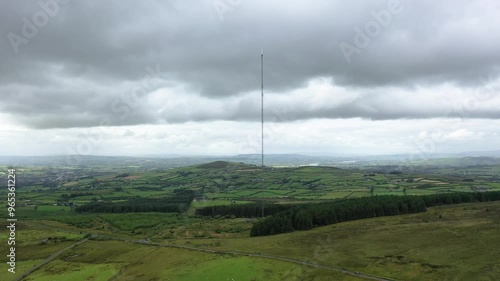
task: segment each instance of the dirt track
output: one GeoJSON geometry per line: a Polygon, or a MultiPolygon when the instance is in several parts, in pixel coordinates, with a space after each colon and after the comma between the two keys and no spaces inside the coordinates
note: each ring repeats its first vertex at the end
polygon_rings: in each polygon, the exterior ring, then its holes
{"type": "MultiPolygon", "coordinates": [[[[109,239],[152,246],[167,247],[202,252],[216,254],[222,254],[254,257],[271,259],[289,262],[328,270],[342,273],[370,280],[387,281],[394,281],[394,279],[390,279],[340,268],[332,267],[324,265],[303,261],[285,257],[279,256],[245,252],[233,251],[227,251],[208,249],[185,246],[170,244],[153,243],[145,240],[133,240],[115,237],[107,235],[92,234],[92,237],[109,239]]],[[[37,270],[44,265],[48,263],[64,252],[89,240],[86,238],[53,254],[42,263],[34,267],[13,281],[19,281],[23,279],[33,272],[37,270]]],[[[53,227],[46,227],[48,228],[57,229],[53,227]]],[[[117,278],[119,274],[113,277],[117,278]]],[[[61,230],[62,231],[68,231],[66,230],[61,230]]]]}

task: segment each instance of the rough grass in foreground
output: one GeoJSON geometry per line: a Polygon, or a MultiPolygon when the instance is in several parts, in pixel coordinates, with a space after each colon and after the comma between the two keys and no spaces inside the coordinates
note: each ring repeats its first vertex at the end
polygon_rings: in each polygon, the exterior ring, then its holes
{"type": "Polygon", "coordinates": [[[29,281],[46,281],[65,280],[78,281],[82,280],[103,281],[107,281],[119,271],[119,265],[115,264],[88,264],[69,262],[59,260],[55,260],[44,266],[30,275],[24,280],[29,281]]]}
{"type": "MultiPolygon", "coordinates": [[[[232,251],[243,251],[283,256],[400,280],[500,280],[500,254],[496,246],[500,244],[500,202],[488,202],[445,206],[429,208],[427,213],[359,220],[281,235],[251,238],[247,237],[226,239],[222,238],[200,239],[155,239],[156,242],[173,243],[232,251]]],[[[79,281],[94,280],[95,272],[103,272],[107,276],[116,271],[118,280],[205,280],[210,276],[222,276],[227,266],[249,274],[248,280],[283,280],[362,280],[355,277],[320,269],[313,269],[289,263],[258,258],[247,258],[217,255],[193,251],[135,244],[119,241],[89,241],[63,254],[45,270],[45,266],[27,280],[70,280],[79,281]],[[71,279],[65,279],[66,274],[76,274],[75,265],[83,268],[79,275],[71,275],[71,279]]],[[[20,267],[36,264],[53,253],[74,243],[70,240],[46,245],[22,245],[17,248],[20,267]]],[[[31,231],[35,222],[25,220],[23,231],[31,231]]],[[[12,275],[7,275],[0,273],[0,280],[11,280],[12,275]]],[[[205,223],[224,225],[222,221],[214,220],[205,223]]],[[[0,251],[5,252],[6,246],[0,246],[0,251]]],[[[33,238],[39,239],[38,232],[33,238]]],[[[7,230],[0,230],[3,235],[7,230]]],[[[228,226],[232,220],[227,220],[228,226]]]]}
{"type": "MultiPolygon", "coordinates": [[[[315,260],[315,250],[319,248],[319,252],[326,258],[319,263],[332,266],[345,268],[370,274],[403,280],[500,280],[500,253],[497,248],[500,243],[500,202],[483,202],[444,206],[429,208],[426,213],[422,213],[389,217],[381,217],[347,222],[321,227],[306,231],[298,231],[291,233],[245,239],[220,239],[218,245],[212,249],[244,251],[284,256],[299,259],[315,260]]],[[[199,240],[199,243],[206,243],[214,240],[199,240]]]]}

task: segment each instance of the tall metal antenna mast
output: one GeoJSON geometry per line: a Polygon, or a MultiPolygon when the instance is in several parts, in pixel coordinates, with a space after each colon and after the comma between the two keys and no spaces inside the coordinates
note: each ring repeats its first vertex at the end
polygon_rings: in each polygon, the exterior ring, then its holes
{"type": "Polygon", "coordinates": [[[263,171],[264,167],[264,84],[263,77],[264,79],[263,72],[263,59],[264,57],[263,50],[261,50],[261,144],[262,148],[261,161],[261,168],[263,171]]]}

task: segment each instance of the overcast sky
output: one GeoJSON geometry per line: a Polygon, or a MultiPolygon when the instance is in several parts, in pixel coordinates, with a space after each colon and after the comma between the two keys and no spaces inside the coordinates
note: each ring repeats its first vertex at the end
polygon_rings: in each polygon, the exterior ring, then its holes
{"type": "Polygon", "coordinates": [[[260,53],[264,49],[265,111],[266,152],[277,153],[373,154],[453,152],[500,149],[500,2],[495,0],[411,1],[336,1],[190,0],[152,1],[50,0],[30,1],[0,0],[0,155],[93,154],[98,155],[191,154],[229,155],[260,152],[260,53]]]}

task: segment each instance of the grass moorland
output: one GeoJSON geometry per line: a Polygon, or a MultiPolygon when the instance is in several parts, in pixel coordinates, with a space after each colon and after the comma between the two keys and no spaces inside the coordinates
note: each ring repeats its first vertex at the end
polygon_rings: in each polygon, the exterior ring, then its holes
{"type": "MultiPolygon", "coordinates": [[[[411,174],[368,172],[327,167],[307,167],[258,170],[255,166],[235,163],[216,162],[203,165],[165,170],[133,172],[119,171],[93,174],[87,170],[69,169],[60,182],[46,182],[43,169],[29,168],[18,170],[29,180],[17,192],[16,216],[19,220],[17,224],[16,249],[17,259],[16,274],[0,271],[0,280],[13,280],[51,255],[93,234],[91,240],[66,251],[28,276],[25,280],[251,280],[364,280],[362,276],[350,275],[326,269],[297,264],[289,261],[242,255],[213,253],[169,247],[180,246],[229,252],[244,252],[278,256],[336,268],[397,280],[500,280],[500,253],[494,249],[500,244],[500,202],[471,203],[429,208],[425,213],[358,220],[284,234],[260,237],[249,237],[252,226],[258,218],[236,218],[228,216],[202,217],[194,215],[196,209],[209,206],[265,202],[283,204],[324,202],[328,200],[383,195],[419,195],[458,192],[491,191],[500,189],[498,181],[498,167],[469,168],[469,173],[460,178],[458,171],[449,168],[437,169],[435,174],[411,174]],[[187,211],[175,213],[77,213],[74,206],[95,202],[122,202],[136,198],[161,198],[175,195],[180,190],[192,190],[197,195],[187,211]]],[[[6,240],[8,233],[4,222],[0,227],[0,240],[6,240]]],[[[5,242],[0,247],[0,251],[7,252],[7,246],[5,242]]],[[[6,192],[2,190],[0,196],[5,200],[6,192]]]]}
{"type": "MultiPolygon", "coordinates": [[[[282,256],[324,265],[352,270],[398,280],[498,280],[500,273],[499,253],[496,248],[500,241],[500,202],[487,202],[435,207],[424,213],[359,220],[285,234],[261,237],[200,238],[152,239],[156,243],[168,245],[183,245],[229,251],[239,251],[282,256]]],[[[121,241],[101,239],[86,242],[66,252],[31,275],[25,280],[111,280],[169,280],[284,280],[357,280],[356,277],[326,270],[265,258],[215,254],[121,241]]],[[[71,231],[79,229],[71,226],[65,229],[57,228],[45,228],[28,220],[19,231],[18,237],[25,237],[18,247],[19,273],[47,257],[52,253],[67,246],[80,238],[71,231]],[[44,245],[39,240],[46,236],[54,238],[44,245]]],[[[2,229],[2,239],[7,234],[2,229]]]]}

